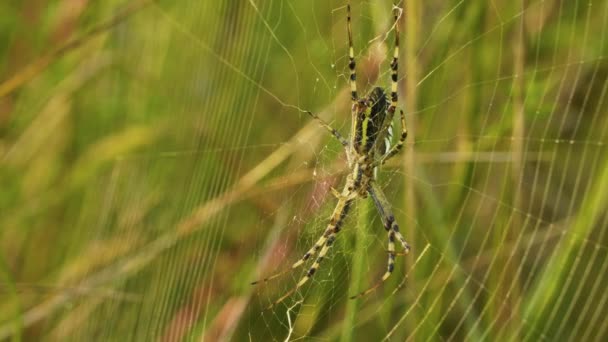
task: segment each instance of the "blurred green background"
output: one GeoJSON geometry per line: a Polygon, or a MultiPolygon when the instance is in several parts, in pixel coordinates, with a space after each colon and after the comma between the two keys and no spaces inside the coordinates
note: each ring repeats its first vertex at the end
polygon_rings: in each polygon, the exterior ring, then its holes
{"type": "MultiPolygon", "coordinates": [[[[312,110],[347,135],[350,127],[347,75],[346,1],[246,0],[235,1],[9,0],[0,2],[0,340],[148,341],[389,340],[606,340],[608,333],[608,236],[608,99],[608,2],[593,0],[402,1],[394,4],[402,9],[399,90],[410,133],[402,155],[379,172],[379,183],[384,187],[413,253],[399,258],[396,272],[376,292],[355,301],[347,298],[374,283],[386,268],[386,236],[370,200],[359,200],[333,250],[313,280],[279,305],[264,309],[296,284],[303,271],[297,270],[271,282],[251,287],[251,281],[290,267],[322,233],[335,203],[330,187],[341,188],[347,169],[341,147],[302,111],[312,110]]],[[[393,42],[392,1],[353,1],[353,30],[360,94],[377,85],[389,87],[387,52],[393,42]]]]}

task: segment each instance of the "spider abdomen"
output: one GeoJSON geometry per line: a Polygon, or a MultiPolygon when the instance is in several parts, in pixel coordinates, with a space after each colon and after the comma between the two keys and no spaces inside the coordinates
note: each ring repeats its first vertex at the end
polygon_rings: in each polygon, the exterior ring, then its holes
{"type": "Polygon", "coordinates": [[[364,155],[373,150],[377,141],[383,142],[384,135],[387,133],[383,131],[385,123],[386,113],[389,103],[386,94],[383,89],[379,87],[375,87],[366,98],[360,100],[356,109],[356,121],[354,129],[354,141],[353,146],[359,155],[364,155]]]}

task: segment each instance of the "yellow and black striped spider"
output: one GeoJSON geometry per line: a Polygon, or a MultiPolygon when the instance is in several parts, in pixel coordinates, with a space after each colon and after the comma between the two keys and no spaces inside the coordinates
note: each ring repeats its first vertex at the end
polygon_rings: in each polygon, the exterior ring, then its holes
{"type": "MultiPolygon", "coordinates": [[[[399,141],[390,148],[390,129],[398,103],[397,85],[398,71],[399,37],[398,13],[394,15],[395,29],[394,55],[391,64],[391,88],[390,101],[382,87],[375,87],[365,98],[359,98],[357,92],[354,53],[352,39],[350,5],[347,5],[347,26],[349,49],[349,58],[352,125],[350,139],[346,141],[336,129],[311,112],[307,112],[333,135],[345,148],[350,171],[342,192],[333,191],[338,201],[324,233],[310,249],[287,271],[295,269],[302,265],[318,251],[317,258],[295,287],[271,305],[276,305],[303,286],[315,273],[331,247],[355,199],[359,197],[365,198],[369,195],[375,204],[388,235],[388,263],[386,272],[375,285],[351,298],[362,296],[372,291],[388,278],[393,271],[396,255],[408,253],[410,248],[400,232],[389,203],[382,190],[375,180],[375,170],[400,151],[407,136],[407,132],[403,110],[400,110],[400,115],[402,130],[399,141]],[[395,237],[399,240],[405,253],[395,253],[395,237]]],[[[262,281],[268,281],[286,272],[281,272],[262,281]]]]}

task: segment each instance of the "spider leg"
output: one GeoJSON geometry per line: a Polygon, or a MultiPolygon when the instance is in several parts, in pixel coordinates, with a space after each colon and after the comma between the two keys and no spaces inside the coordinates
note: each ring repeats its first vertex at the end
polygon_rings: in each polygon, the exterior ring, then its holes
{"type": "Polygon", "coordinates": [[[398,81],[398,68],[399,46],[399,38],[400,32],[398,20],[398,13],[394,14],[395,30],[395,41],[394,52],[392,61],[390,65],[391,71],[391,103],[388,109],[391,115],[393,115],[398,105],[398,95],[397,91],[398,81]]]}
{"type": "Polygon", "coordinates": [[[366,290],[361,292],[358,294],[350,297],[351,300],[357,298],[362,297],[372,292],[378,288],[392,273],[394,269],[394,265],[396,256],[394,238],[395,240],[395,232],[392,230],[388,230],[388,263],[387,270],[384,274],[380,280],[379,280],[372,286],[366,290]]]}
{"type": "MultiPolygon", "coordinates": [[[[398,67],[399,45],[399,37],[400,33],[398,19],[398,13],[396,13],[394,17],[395,25],[395,46],[393,58],[390,66],[391,68],[391,104],[387,110],[389,115],[387,122],[391,123],[398,104],[398,94],[397,90],[398,80],[398,67]]],[[[384,164],[389,159],[398,153],[401,149],[407,136],[407,129],[405,121],[405,116],[402,109],[400,112],[401,127],[402,129],[400,138],[396,145],[394,146],[380,159],[379,164],[384,164]]]]}
{"type": "Polygon", "coordinates": [[[357,93],[356,76],[356,64],[354,56],[354,51],[352,38],[351,19],[351,12],[350,3],[347,6],[347,27],[349,50],[349,64],[348,64],[350,71],[349,81],[350,85],[351,93],[351,99],[353,107],[357,103],[358,97],[357,93]]]}
{"type": "Polygon", "coordinates": [[[388,260],[387,269],[383,276],[371,287],[349,298],[353,299],[367,295],[379,287],[382,283],[388,279],[394,270],[395,259],[397,254],[395,251],[395,238],[398,238],[404,250],[404,254],[408,253],[410,249],[409,245],[405,240],[399,231],[398,225],[396,222],[389,203],[380,187],[372,179],[369,185],[368,192],[373,201],[381,217],[385,229],[388,235],[388,260]]]}
{"type": "Polygon", "coordinates": [[[341,195],[337,195],[339,200],[333,213],[329,223],[324,233],[310,249],[310,250],[305,253],[302,258],[292,265],[292,269],[298,268],[300,266],[304,263],[312,256],[323,247],[327,244],[331,236],[336,234],[341,228],[342,223],[348,212],[350,208],[350,202],[346,202],[341,195]]]}
{"type": "Polygon", "coordinates": [[[391,229],[395,232],[395,236],[400,242],[404,250],[404,253],[408,253],[410,249],[409,244],[405,240],[399,230],[399,227],[395,220],[390,204],[387,199],[384,193],[380,187],[374,180],[370,180],[368,191],[369,195],[373,200],[376,207],[380,215],[385,228],[387,230],[391,229]]]}
{"type": "MultiPolygon", "coordinates": [[[[350,3],[347,6],[347,27],[349,46],[349,65],[350,73],[349,80],[351,91],[351,97],[352,105],[351,114],[354,115],[354,107],[357,101],[356,73],[355,71],[356,63],[354,59],[354,52],[352,40],[351,21],[350,3]]],[[[348,142],[339,132],[326,122],[315,114],[309,111],[306,111],[312,118],[316,120],[334,136],[345,147],[349,163],[350,166],[351,162],[351,156],[348,148],[349,144],[348,142]]]]}
{"type": "Polygon", "coordinates": [[[299,267],[303,264],[326,244],[331,234],[340,230],[343,219],[346,215],[349,209],[344,201],[342,196],[338,194],[334,194],[338,196],[339,201],[330,220],[330,222],[323,234],[309,250],[297,261],[289,268],[266,278],[252,282],[251,285],[255,285],[262,282],[267,282],[291,271],[299,267]]]}
{"type": "Polygon", "coordinates": [[[318,269],[327,252],[333,244],[336,234],[332,232],[327,238],[327,240],[314,263],[300,280],[297,285],[281,297],[268,307],[269,309],[276,305],[280,303],[291,295],[307,282],[314,274],[318,269]]]}
{"type": "Polygon", "coordinates": [[[387,116],[384,123],[382,127],[382,131],[388,129],[392,124],[393,119],[396,109],[398,105],[398,95],[397,91],[398,87],[398,66],[399,44],[399,38],[400,32],[398,22],[398,16],[395,14],[394,19],[395,34],[394,51],[393,58],[390,64],[391,87],[390,104],[387,110],[387,116]]]}
{"type": "Polygon", "coordinates": [[[330,219],[330,221],[324,233],[310,250],[304,254],[302,258],[292,265],[292,270],[300,266],[320,249],[319,254],[313,264],[299,281],[296,286],[269,306],[270,308],[278,304],[295,292],[309,280],[314,275],[335,240],[336,235],[340,230],[345,218],[349,211],[354,198],[348,195],[349,182],[346,183],[345,190],[339,200],[330,219]]]}
{"type": "MultiPolygon", "coordinates": [[[[349,76],[349,80],[351,95],[351,138],[355,136],[356,127],[358,102],[357,86],[356,81],[356,64],[354,52],[352,35],[351,22],[351,11],[350,2],[347,5],[347,25],[348,47],[349,62],[348,65],[350,73],[349,76]]],[[[347,156],[349,160],[349,166],[352,166],[353,162],[350,150],[347,148],[347,156]]]]}
{"type": "Polygon", "coordinates": [[[309,111],[305,112],[310,115],[313,119],[317,120],[321,126],[322,126],[331,134],[346,148],[348,148],[349,143],[348,142],[339,132],[324,120],[319,117],[315,114],[309,111]]]}

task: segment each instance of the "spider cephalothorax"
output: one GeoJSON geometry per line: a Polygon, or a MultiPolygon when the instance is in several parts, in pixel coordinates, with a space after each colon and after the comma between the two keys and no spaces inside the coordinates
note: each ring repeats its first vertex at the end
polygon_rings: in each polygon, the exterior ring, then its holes
{"type": "MultiPolygon", "coordinates": [[[[285,299],[308,281],[316,272],[335,240],[354,201],[358,198],[371,197],[379,213],[388,237],[388,263],[386,271],[380,280],[368,290],[361,292],[358,296],[364,295],[376,288],[391,275],[394,269],[395,258],[398,254],[395,250],[395,239],[398,239],[406,254],[410,248],[400,232],[389,203],[381,188],[375,181],[375,169],[400,151],[407,136],[404,113],[400,110],[400,118],[402,130],[399,140],[392,148],[388,141],[391,137],[390,130],[394,115],[398,104],[397,81],[399,38],[398,14],[394,15],[395,25],[395,47],[391,66],[391,83],[390,100],[382,88],[376,87],[364,98],[358,98],[356,80],[356,65],[352,41],[350,5],[347,5],[347,28],[349,48],[349,60],[351,100],[352,104],[351,109],[352,124],[350,139],[346,140],[338,131],[311,112],[307,112],[332,134],[344,146],[350,171],[342,191],[333,190],[338,202],[321,237],[317,241],[290,269],[295,269],[302,265],[318,252],[315,261],[294,288],[276,301],[273,306],[285,299]]],[[[263,280],[267,281],[284,273],[282,272],[263,280]]]]}

